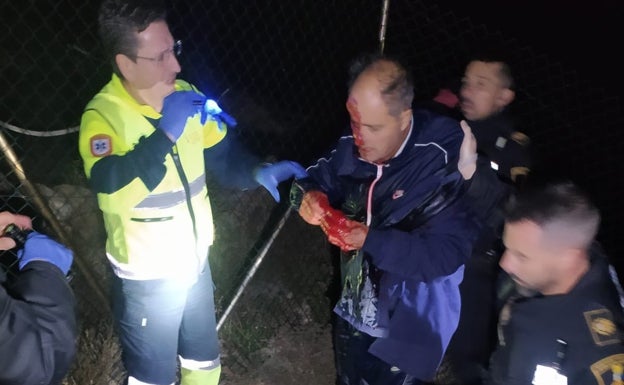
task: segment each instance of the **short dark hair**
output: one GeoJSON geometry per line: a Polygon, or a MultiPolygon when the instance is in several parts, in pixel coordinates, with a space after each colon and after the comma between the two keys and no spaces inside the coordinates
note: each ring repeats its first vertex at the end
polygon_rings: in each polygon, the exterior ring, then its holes
{"type": "Polygon", "coordinates": [[[555,229],[566,238],[567,245],[586,248],[590,246],[597,233],[600,222],[600,213],[587,194],[571,181],[554,181],[528,186],[510,198],[505,208],[505,222],[514,223],[526,220],[533,222],[543,228],[555,229]]]}
{"type": "Polygon", "coordinates": [[[414,95],[414,87],[412,75],[403,61],[397,57],[392,57],[379,53],[366,53],[356,58],[352,63],[349,69],[348,91],[350,91],[353,85],[360,75],[367,71],[375,71],[381,84],[381,88],[380,93],[387,106],[391,115],[397,116],[405,110],[411,108],[414,95]]]}
{"type": "Polygon", "coordinates": [[[132,58],[136,55],[138,47],[137,34],[145,30],[152,22],[166,19],[166,8],[163,0],[104,0],[100,6],[98,19],[99,27],[99,33],[104,49],[106,57],[111,61],[114,71],[118,76],[122,76],[115,61],[116,54],[123,54],[132,58]]]}
{"type": "Polygon", "coordinates": [[[515,90],[516,85],[512,70],[512,66],[508,55],[499,49],[483,48],[471,56],[469,63],[475,61],[479,61],[487,63],[492,63],[499,64],[500,66],[499,76],[503,83],[503,86],[511,90],[515,90]]]}

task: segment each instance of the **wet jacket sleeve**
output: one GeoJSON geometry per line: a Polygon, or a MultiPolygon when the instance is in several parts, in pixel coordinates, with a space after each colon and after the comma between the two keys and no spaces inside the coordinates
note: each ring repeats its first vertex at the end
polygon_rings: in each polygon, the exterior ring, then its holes
{"type": "Polygon", "coordinates": [[[33,261],[25,266],[14,283],[8,288],[0,287],[0,358],[0,383],[6,385],[22,385],[59,383],[67,372],[75,355],[75,342],[77,331],[76,325],[74,296],[62,272],[52,264],[41,261],[33,261]]]}
{"type": "Polygon", "coordinates": [[[479,223],[472,218],[466,208],[463,200],[459,200],[431,218],[423,225],[409,231],[405,231],[390,227],[378,229],[370,228],[362,249],[366,253],[370,255],[374,264],[382,270],[410,279],[421,280],[427,282],[439,277],[449,275],[456,271],[467,259],[471,254],[472,247],[479,231],[479,223]]]}

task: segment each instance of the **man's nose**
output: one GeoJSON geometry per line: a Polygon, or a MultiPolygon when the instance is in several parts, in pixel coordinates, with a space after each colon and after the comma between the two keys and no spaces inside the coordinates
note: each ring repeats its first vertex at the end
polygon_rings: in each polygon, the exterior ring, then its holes
{"type": "Polygon", "coordinates": [[[182,72],[181,71],[181,67],[179,63],[178,59],[175,55],[171,55],[169,60],[168,63],[170,70],[176,73],[182,72]]]}
{"type": "Polygon", "coordinates": [[[511,274],[511,264],[510,259],[507,252],[504,252],[499,262],[499,266],[506,272],[510,274],[511,274]]]}

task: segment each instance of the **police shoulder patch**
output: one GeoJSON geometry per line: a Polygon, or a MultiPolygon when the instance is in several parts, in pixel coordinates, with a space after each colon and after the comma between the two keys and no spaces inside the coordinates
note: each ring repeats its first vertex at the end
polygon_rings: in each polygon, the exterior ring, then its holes
{"type": "Polygon", "coordinates": [[[604,358],[591,364],[590,369],[596,380],[596,383],[600,385],[607,385],[611,384],[612,378],[612,371],[613,365],[618,364],[624,364],[624,354],[620,353],[621,354],[614,354],[604,358]]]}
{"type": "Polygon", "coordinates": [[[526,146],[530,144],[530,140],[528,136],[523,133],[518,131],[514,131],[511,135],[511,139],[517,143],[522,146],[526,146]]]}
{"type": "Polygon", "coordinates": [[[528,167],[527,167],[515,166],[517,167],[513,167],[510,169],[510,173],[512,181],[515,181],[518,176],[524,176],[529,174],[530,170],[528,167]]]}
{"type": "Polygon", "coordinates": [[[104,134],[95,135],[90,138],[90,148],[92,156],[101,157],[106,156],[112,154],[112,141],[110,136],[104,134]]]}
{"type": "Polygon", "coordinates": [[[603,346],[618,343],[620,342],[620,338],[619,333],[613,319],[611,312],[607,309],[598,309],[584,312],[584,316],[595,344],[599,346],[603,346]]]}

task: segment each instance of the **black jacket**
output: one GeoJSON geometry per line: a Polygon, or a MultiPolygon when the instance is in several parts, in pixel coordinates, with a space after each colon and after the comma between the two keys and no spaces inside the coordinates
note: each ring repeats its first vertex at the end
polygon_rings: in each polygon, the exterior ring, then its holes
{"type": "Polygon", "coordinates": [[[569,293],[561,295],[521,297],[509,301],[499,320],[499,344],[491,360],[489,385],[522,385],[531,384],[537,365],[551,366],[558,361],[557,354],[562,348],[557,339],[564,340],[568,347],[564,349],[564,356],[560,363],[562,374],[566,376],[568,385],[583,385],[611,383],[611,363],[616,362],[624,363],[624,347],[622,343],[624,314],[620,305],[620,299],[615,281],[617,277],[602,253],[596,249],[592,253],[590,269],[569,293]]]}
{"type": "Polygon", "coordinates": [[[515,130],[513,122],[505,112],[502,112],[486,119],[478,121],[466,121],[470,126],[477,141],[478,152],[492,162],[491,166],[495,169],[497,174],[502,180],[507,182],[516,181],[519,175],[526,175],[531,167],[530,141],[528,137],[522,133],[515,130]]]}
{"type": "Polygon", "coordinates": [[[76,322],[74,295],[63,273],[55,265],[42,261],[33,261],[26,265],[9,287],[0,286],[0,385],[38,385],[59,384],[67,372],[75,355],[76,322]]]}

